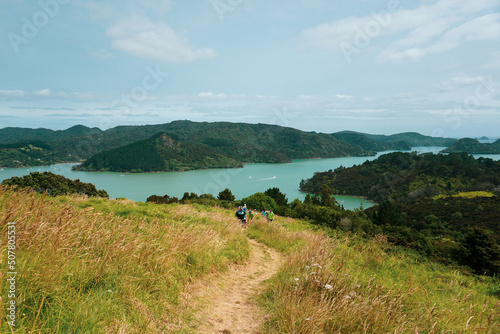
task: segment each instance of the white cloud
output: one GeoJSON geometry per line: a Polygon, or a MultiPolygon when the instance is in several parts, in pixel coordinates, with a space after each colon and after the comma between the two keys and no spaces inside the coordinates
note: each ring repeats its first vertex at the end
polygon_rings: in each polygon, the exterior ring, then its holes
{"type": "Polygon", "coordinates": [[[20,90],[4,90],[0,89],[0,96],[5,97],[23,97],[27,94],[24,91],[20,90]]]}
{"type": "Polygon", "coordinates": [[[137,57],[162,61],[173,63],[186,63],[193,62],[200,59],[212,59],[216,55],[215,51],[209,48],[196,49],[190,45],[186,37],[177,33],[165,23],[161,22],[153,22],[146,18],[137,15],[132,18],[118,22],[107,31],[107,35],[112,38],[112,46],[116,49],[126,52],[137,57]]]}
{"type": "Polygon", "coordinates": [[[222,93],[218,94],[215,94],[211,92],[202,92],[198,94],[198,97],[201,98],[219,99],[224,99],[227,97],[226,95],[222,93]]]}
{"type": "Polygon", "coordinates": [[[260,95],[256,95],[257,99],[262,100],[273,100],[277,98],[277,96],[272,96],[260,95]]]}
{"type": "Polygon", "coordinates": [[[454,76],[447,80],[441,82],[436,88],[447,91],[453,91],[463,87],[487,81],[483,76],[468,76],[464,74],[460,74],[454,76]]]}
{"type": "Polygon", "coordinates": [[[341,99],[350,99],[354,97],[352,96],[340,94],[336,94],[335,97],[341,99]]]}
{"type": "MultiPolygon", "coordinates": [[[[442,37],[436,42],[420,47],[414,47],[407,49],[404,48],[404,44],[410,45],[406,39],[401,40],[396,42],[378,56],[376,60],[383,61],[392,61],[419,60],[425,56],[432,54],[442,53],[450,50],[459,47],[461,43],[478,40],[500,40],[500,14],[488,14],[468,21],[461,24],[448,30],[443,34],[444,29],[441,30],[442,37]]],[[[414,41],[413,45],[424,44],[426,40],[419,41],[414,41]]],[[[434,30],[439,32],[439,29],[434,30]]]]}
{"type": "Polygon", "coordinates": [[[40,90],[39,90],[33,93],[34,96],[44,97],[48,97],[51,96],[51,90],[49,89],[42,89],[40,90]]]}
{"type": "Polygon", "coordinates": [[[380,45],[383,49],[375,59],[380,62],[417,61],[430,54],[441,53],[457,47],[464,42],[478,40],[496,40],[500,38],[500,14],[496,13],[485,14],[485,11],[495,11],[500,5],[499,0],[478,0],[472,2],[468,0],[440,0],[430,5],[423,5],[415,9],[387,8],[369,16],[359,17],[350,17],[303,31],[300,36],[305,45],[324,49],[338,53],[358,53],[363,49],[369,46],[373,46],[379,37],[390,34],[398,38],[388,45],[383,45],[387,39],[380,39],[380,45]]]}

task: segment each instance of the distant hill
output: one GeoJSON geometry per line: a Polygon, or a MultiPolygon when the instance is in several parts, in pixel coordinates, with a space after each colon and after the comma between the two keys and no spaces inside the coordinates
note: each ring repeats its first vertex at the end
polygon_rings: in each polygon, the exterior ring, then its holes
{"type": "Polygon", "coordinates": [[[470,154],[500,154],[500,140],[492,144],[482,143],[475,139],[469,138],[464,138],[458,140],[452,145],[446,149],[441,151],[442,153],[461,152],[466,152],[470,154]]]}
{"type": "Polygon", "coordinates": [[[341,132],[333,133],[332,136],[340,140],[342,140],[358,146],[365,150],[372,150],[377,152],[391,150],[411,150],[412,146],[407,142],[408,141],[395,139],[395,141],[382,141],[377,138],[371,138],[372,135],[361,133],[349,131],[343,131],[341,132]]]}
{"type": "Polygon", "coordinates": [[[449,146],[453,144],[456,140],[456,139],[437,137],[426,136],[415,132],[407,132],[403,133],[389,135],[380,135],[364,134],[369,138],[375,141],[383,143],[392,143],[400,141],[405,141],[413,147],[420,146],[449,146]]]}
{"type": "Polygon", "coordinates": [[[60,159],[55,153],[51,146],[39,140],[35,140],[31,141],[27,141],[8,144],[0,144],[0,166],[4,167],[15,168],[29,166],[38,166],[51,164],[60,159]]]}
{"type": "Polygon", "coordinates": [[[159,133],[146,140],[137,142],[97,154],[88,159],[83,164],[75,166],[75,170],[97,171],[136,172],[173,171],[182,171],[195,169],[214,168],[222,168],[243,167],[242,163],[235,159],[220,153],[215,149],[203,144],[188,142],[181,142],[164,133],[159,133]]]}
{"type": "Polygon", "coordinates": [[[392,150],[408,150],[415,146],[451,146],[456,140],[445,138],[436,138],[410,132],[386,136],[346,131],[330,134],[306,132],[291,128],[274,125],[219,122],[205,122],[176,121],[165,124],[136,126],[120,126],[103,131],[99,129],[77,125],[65,130],[10,128],[0,129],[0,144],[20,145],[24,143],[31,143],[34,147],[43,148],[34,154],[33,148],[28,150],[21,147],[0,147],[0,167],[16,167],[42,165],[64,162],[72,162],[83,161],[99,153],[106,152],[129,144],[148,139],[158,133],[166,133],[176,138],[179,142],[203,144],[215,150],[220,154],[233,158],[240,162],[267,163],[278,163],[289,162],[294,159],[328,158],[350,156],[371,156],[381,151],[392,150]],[[47,148],[33,145],[43,143],[47,148]]]}
{"type": "MultiPolygon", "coordinates": [[[[65,130],[59,130],[10,128],[0,129],[0,144],[11,144],[20,142],[37,140],[45,142],[53,148],[53,157],[50,163],[73,161],[82,161],[91,157],[96,154],[111,150],[149,138],[155,134],[163,132],[176,137],[179,142],[203,144],[216,150],[221,154],[231,157],[241,162],[272,163],[289,162],[293,159],[328,158],[347,156],[364,156],[375,155],[375,151],[365,150],[360,147],[338,139],[326,134],[309,133],[295,129],[274,125],[219,122],[210,123],[206,122],[175,121],[167,124],[136,126],[120,126],[104,131],[79,125],[65,130]]],[[[0,160],[0,166],[6,166],[12,160],[9,155],[0,160]]]]}

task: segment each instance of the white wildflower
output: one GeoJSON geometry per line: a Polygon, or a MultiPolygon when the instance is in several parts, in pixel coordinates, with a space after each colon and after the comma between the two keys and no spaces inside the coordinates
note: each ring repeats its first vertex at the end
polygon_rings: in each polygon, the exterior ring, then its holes
{"type": "Polygon", "coordinates": [[[329,290],[332,290],[333,287],[331,285],[327,284],[324,286],[324,287],[329,290]]]}

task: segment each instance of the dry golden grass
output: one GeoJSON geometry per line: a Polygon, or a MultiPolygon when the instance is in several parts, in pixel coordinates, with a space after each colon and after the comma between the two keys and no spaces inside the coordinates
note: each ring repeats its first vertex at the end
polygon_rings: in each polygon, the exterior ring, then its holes
{"type": "MultiPolygon", "coordinates": [[[[182,311],[178,309],[179,295],[190,282],[211,271],[224,270],[230,263],[242,261],[248,256],[248,244],[238,225],[220,212],[200,212],[191,206],[178,206],[171,208],[163,206],[145,205],[139,206],[132,202],[95,200],[96,207],[77,208],[78,204],[88,204],[89,200],[81,197],[51,198],[39,194],[10,192],[0,187],[0,220],[2,245],[6,244],[6,227],[8,222],[16,222],[17,299],[18,311],[17,328],[20,332],[31,330],[42,333],[69,332],[77,329],[86,333],[118,332],[155,333],[164,331],[183,321],[181,317],[182,311]],[[130,210],[129,219],[112,213],[118,209],[122,212],[130,210]],[[161,214],[169,218],[155,218],[161,214]]],[[[5,322],[0,325],[2,330],[9,330],[5,322]]],[[[3,307],[0,316],[5,319],[3,307]]],[[[6,295],[2,291],[2,296],[6,301],[6,295]]]]}

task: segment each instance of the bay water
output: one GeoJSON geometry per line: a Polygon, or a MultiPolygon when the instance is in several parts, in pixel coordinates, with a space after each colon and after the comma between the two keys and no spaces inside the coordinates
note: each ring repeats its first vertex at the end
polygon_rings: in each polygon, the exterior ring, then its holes
{"type": "MultiPolygon", "coordinates": [[[[20,168],[6,168],[0,169],[0,182],[11,177],[27,175],[31,172],[40,172],[49,171],[74,180],[79,179],[83,182],[93,183],[97,188],[106,190],[112,199],[122,197],[137,201],[145,201],[151,195],[167,195],[181,198],[185,192],[193,192],[197,194],[210,193],[216,196],[222,190],[229,188],[238,200],[257,192],[263,192],[269,188],[276,187],[286,194],[290,202],[297,197],[301,202],[306,194],[299,192],[299,184],[301,180],[311,178],[315,172],[322,172],[342,166],[349,167],[374,159],[381,155],[390,152],[380,152],[376,156],[368,157],[348,157],[324,159],[295,160],[291,163],[281,164],[259,164],[253,163],[245,164],[243,168],[231,169],[214,169],[179,172],[135,173],[101,172],[87,172],[70,170],[76,163],[60,164],[42,167],[20,168]]],[[[334,198],[347,209],[366,208],[375,205],[363,198],[338,195],[334,198]]],[[[445,147],[415,147],[413,151],[437,153],[445,147]]],[[[491,158],[495,160],[500,160],[500,155],[477,155],[491,158]]]]}

